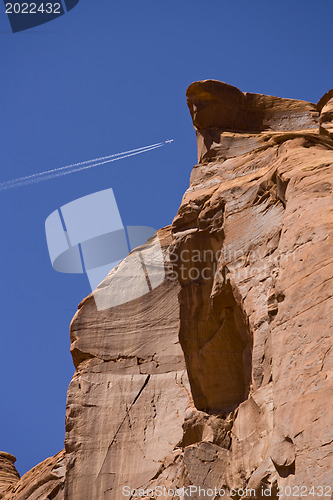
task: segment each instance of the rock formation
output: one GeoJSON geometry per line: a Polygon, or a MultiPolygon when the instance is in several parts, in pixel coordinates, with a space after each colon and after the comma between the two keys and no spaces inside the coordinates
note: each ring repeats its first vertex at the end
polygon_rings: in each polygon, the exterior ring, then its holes
{"type": "Polygon", "coordinates": [[[7,490],[19,480],[20,478],[19,474],[16,469],[15,466],[16,457],[8,453],[4,452],[0,452],[0,498],[2,498],[6,490],[7,490]]]}
{"type": "MultiPolygon", "coordinates": [[[[163,283],[140,298],[110,309],[98,311],[92,294],[81,303],[71,325],[71,350],[76,370],[68,391],[66,425],[65,451],[37,466],[19,481],[11,457],[1,454],[0,485],[4,499],[113,500],[136,497],[122,494],[141,487],[140,498],[184,498],[177,489],[190,488],[191,498],[218,499],[217,489],[234,498],[326,498],[332,495],[333,440],[332,417],[332,321],[330,315],[333,304],[333,199],[332,195],[333,147],[333,91],[328,92],[317,105],[309,102],[245,93],[225,83],[210,80],[192,84],[187,91],[187,99],[198,141],[198,163],[193,170],[190,183],[172,225],[157,232],[165,256],[165,278],[163,283]]],[[[121,278],[122,264],[111,271],[95,292],[102,298],[114,280],[121,278]]]]}
{"type": "Polygon", "coordinates": [[[18,472],[16,482],[13,481],[11,486],[4,491],[4,497],[0,497],[4,500],[64,500],[63,492],[65,476],[65,452],[63,450],[53,457],[47,459],[36,466],[19,479],[18,472]]]}

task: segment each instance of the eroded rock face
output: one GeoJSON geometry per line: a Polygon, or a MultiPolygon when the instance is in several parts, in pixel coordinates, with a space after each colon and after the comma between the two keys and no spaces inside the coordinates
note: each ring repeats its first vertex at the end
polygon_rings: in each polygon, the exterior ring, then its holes
{"type": "Polygon", "coordinates": [[[0,452],[0,498],[3,498],[5,492],[20,479],[20,476],[14,465],[17,458],[8,453],[4,452],[0,452]]]}
{"type": "MultiPolygon", "coordinates": [[[[8,489],[4,499],[117,500],[123,497],[124,487],[137,490],[144,500],[185,498],[217,500],[216,490],[222,490],[227,498],[328,498],[332,492],[333,445],[331,404],[333,395],[332,373],[333,237],[333,195],[332,90],[316,104],[301,101],[245,93],[222,82],[206,81],[193,83],[186,94],[198,140],[199,163],[193,169],[191,180],[173,224],[157,232],[164,254],[166,275],[163,283],[138,299],[98,312],[93,294],[81,303],[71,325],[71,350],[76,370],[68,391],[65,451],[39,465],[8,489]],[[181,497],[180,488],[187,488],[181,497]]],[[[126,265],[126,261],[110,273],[95,292],[101,304],[126,265]]]]}
{"type": "MultiPolygon", "coordinates": [[[[66,432],[67,471],[66,498],[83,500],[123,498],[122,487],[138,488],[156,476],[163,461],[178,446],[183,437],[182,426],[186,409],[192,404],[183,355],[178,338],[178,283],[165,278],[164,283],[147,294],[131,302],[98,312],[92,295],[85,300],[73,320],[71,327],[72,350],[77,371],[69,387],[67,405],[66,432]]],[[[170,243],[170,227],[158,232],[162,248],[166,251],[170,243]]],[[[121,265],[102,283],[98,293],[107,295],[109,281],[121,271],[121,265]]]]}
{"type": "Polygon", "coordinates": [[[224,481],[228,489],[266,482],[272,486],[331,486],[332,478],[332,379],[332,322],[330,313],[333,303],[333,261],[332,257],[333,219],[333,143],[321,129],[328,122],[331,99],[317,107],[309,103],[245,94],[220,82],[196,82],[188,88],[189,105],[197,131],[200,162],[194,169],[191,181],[173,225],[173,249],[178,273],[181,262],[184,268],[180,296],[180,339],[185,355],[194,402],[199,409],[222,414],[236,405],[224,481]],[[202,257],[198,265],[198,248],[202,257]],[[194,269],[201,272],[194,278],[194,269]]]}
{"type": "Polygon", "coordinates": [[[332,89],[324,95],[318,104],[318,108],[320,111],[320,131],[322,134],[326,134],[331,138],[333,138],[333,89],[332,89]]]}
{"type": "Polygon", "coordinates": [[[319,113],[316,105],[305,101],[242,92],[237,88],[219,81],[207,80],[202,82],[196,82],[190,85],[187,91],[187,100],[194,126],[197,132],[198,146],[198,159],[202,160],[205,154],[214,150],[214,143],[220,144],[219,151],[224,154],[228,151],[231,156],[235,156],[253,150],[266,140],[266,132],[286,132],[300,130],[313,130],[318,131],[319,119],[319,113]]]}
{"type": "Polygon", "coordinates": [[[53,457],[49,458],[37,465],[9,487],[3,496],[3,500],[64,500],[65,460],[65,451],[63,450],[53,457]]]}

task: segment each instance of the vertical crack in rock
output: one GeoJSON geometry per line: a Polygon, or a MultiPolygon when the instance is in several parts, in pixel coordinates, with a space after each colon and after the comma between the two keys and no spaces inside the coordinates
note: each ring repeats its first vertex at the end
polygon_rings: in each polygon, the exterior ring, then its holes
{"type": "Polygon", "coordinates": [[[135,404],[146,387],[149,381],[150,377],[148,374],[141,388],[130,405],[126,410],[126,413],[124,417],[116,431],[107,449],[106,454],[99,471],[97,475],[97,477],[98,477],[102,470],[104,466],[107,456],[119,433],[121,428],[128,417],[130,412],[132,408],[135,404]]]}

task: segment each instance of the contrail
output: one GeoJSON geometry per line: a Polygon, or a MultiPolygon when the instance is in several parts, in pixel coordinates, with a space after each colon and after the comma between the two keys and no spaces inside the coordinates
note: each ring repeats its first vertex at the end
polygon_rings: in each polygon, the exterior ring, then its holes
{"type": "Polygon", "coordinates": [[[57,168],[18,178],[0,183],[0,191],[6,190],[52,179],[58,177],[70,174],[88,169],[116,161],[147,152],[161,147],[173,141],[173,139],[131,150],[97,158],[57,168]]]}

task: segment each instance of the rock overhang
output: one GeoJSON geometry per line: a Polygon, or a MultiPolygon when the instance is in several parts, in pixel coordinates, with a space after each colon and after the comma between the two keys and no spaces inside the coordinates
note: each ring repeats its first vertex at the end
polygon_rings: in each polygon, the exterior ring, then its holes
{"type": "Polygon", "coordinates": [[[285,134],[295,133],[299,134],[332,135],[332,123],[333,90],[327,92],[317,104],[307,101],[253,93],[243,92],[236,87],[216,80],[205,80],[192,83],[188,88],[186,93],[188,105],[197,136],[198,148],[198,162],[216,155],[216,149],[219,149],[219,154],[225,158],[231,155],[236,156],[259,147],[270,138],[285,134]],[[233,152],[229,152],[231,139],[233,143],[233,152]]]}

